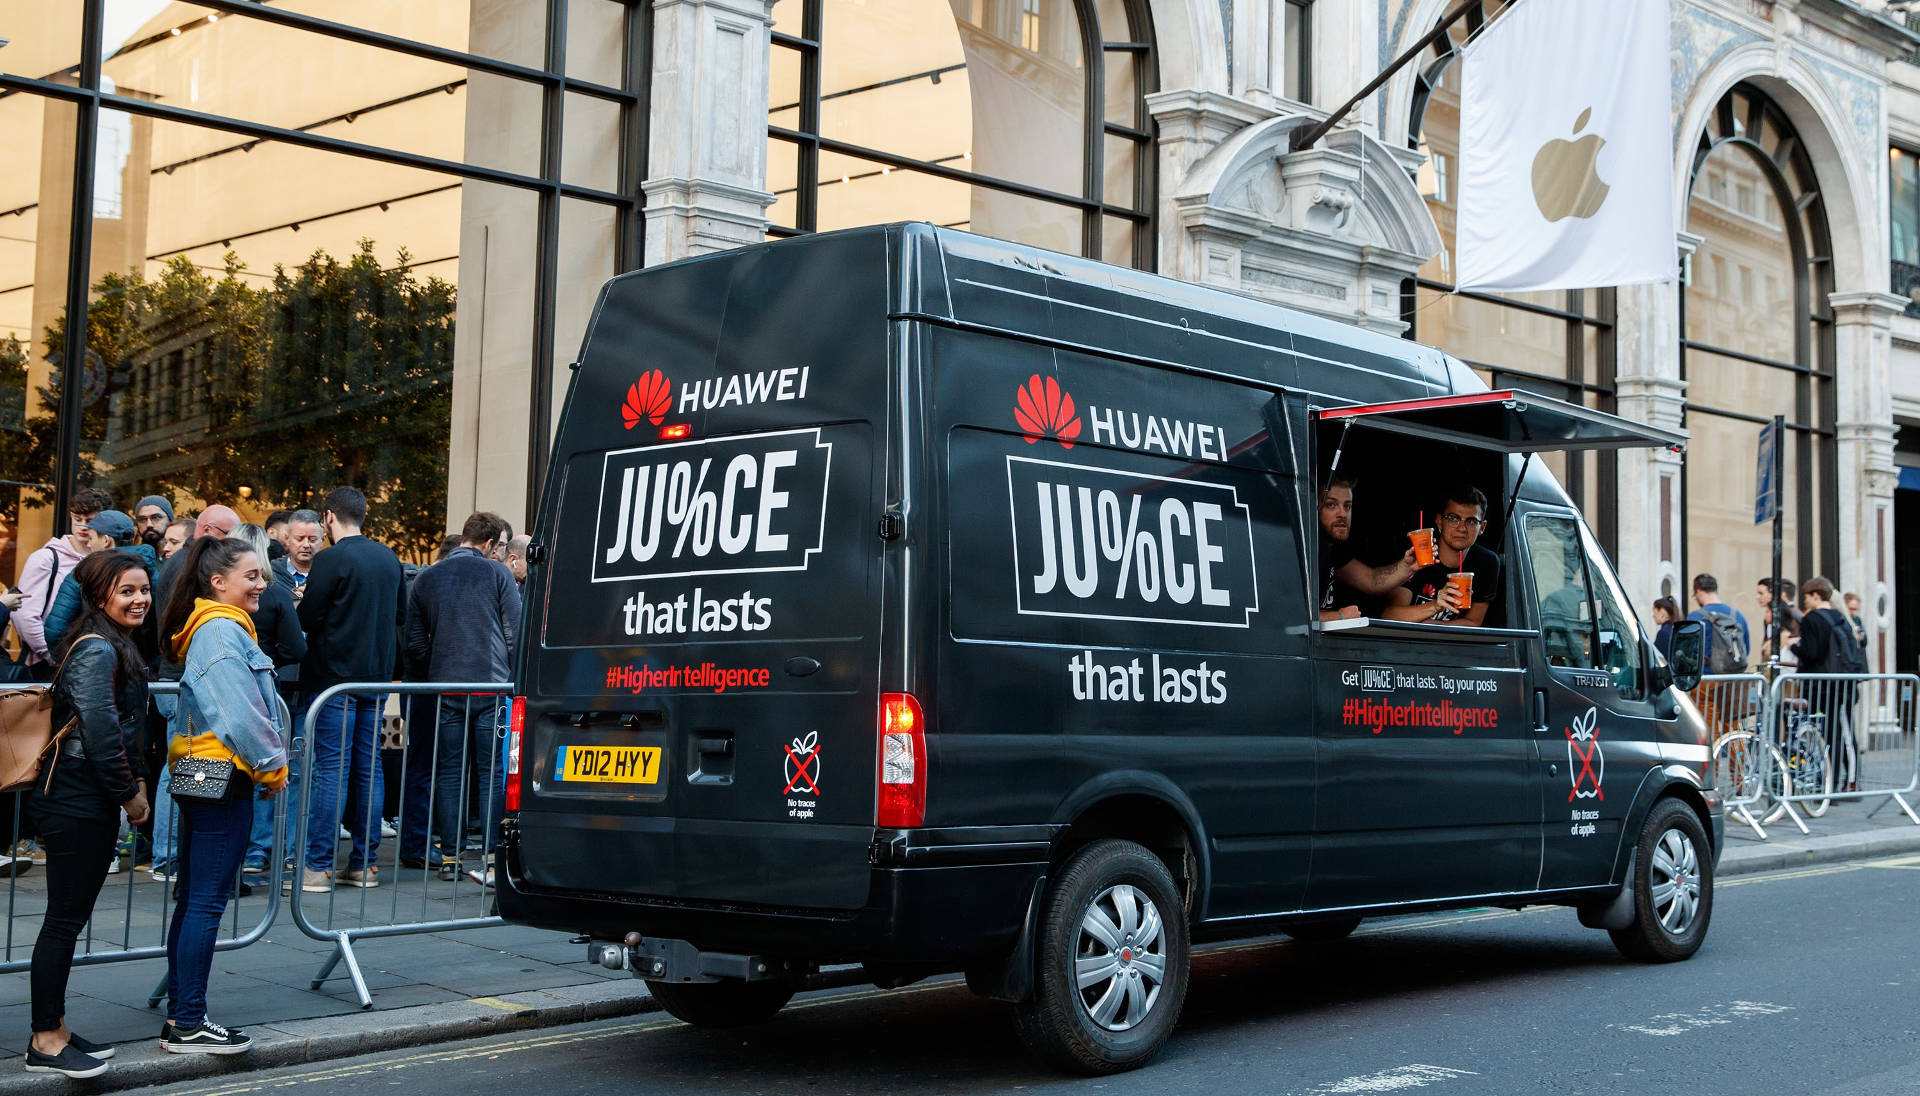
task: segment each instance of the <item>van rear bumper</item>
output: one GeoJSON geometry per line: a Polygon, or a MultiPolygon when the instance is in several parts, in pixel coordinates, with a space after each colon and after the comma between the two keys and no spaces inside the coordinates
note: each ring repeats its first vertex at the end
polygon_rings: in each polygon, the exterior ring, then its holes
{"type": "Polygon", "coordinates": [[[1006,954],[1021,930],[1035,883],[1048,872],[1045,859],[930,866],[875,866],[871,871],[869,898],[860,909],[832,910],[727,903],[537,887],[527,882],[516,837],[503,834],[501,861],[506,868],[496,886],[499,912],[509,922],[617,941],[634,931],[645,937],[685,940],[703,950],[758,954],[811,963],[878,962],[963,966],[971,960],[1006,954]]]}

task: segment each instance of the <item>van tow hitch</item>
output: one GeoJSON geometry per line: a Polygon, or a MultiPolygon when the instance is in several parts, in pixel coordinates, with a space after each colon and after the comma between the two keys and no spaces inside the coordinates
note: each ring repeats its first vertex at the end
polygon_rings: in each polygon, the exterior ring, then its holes
{"type": "Polygon", "coordinates": [[[809,966],[763,956],[704,951],[687,941],[652,938],[637,941],[631,944],[596,941],[588,943],[588,960],[610,970],[627,970],[638,978],[685,983],[708,983],[726,980],[753,981],[790,978],[810,972],[809,966]]]}

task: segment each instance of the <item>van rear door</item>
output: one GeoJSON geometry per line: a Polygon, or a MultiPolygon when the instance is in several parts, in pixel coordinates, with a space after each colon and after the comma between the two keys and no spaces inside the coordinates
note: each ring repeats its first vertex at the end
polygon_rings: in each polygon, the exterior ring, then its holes
{"type": "Polygon", "coordinates": [[[822,238],[812,247],[742,250],[617,279],[603,296],[562,421],[538,536],[548,555],[529,580],[529,635],[522,673],[526,704],[520,850],[529,887],[787,907],[854,908],[867,901],[874,816],[881,542],[874,532],[885,484],[878,470],[889,384],[883,237],[880,232],[822,238]]]}

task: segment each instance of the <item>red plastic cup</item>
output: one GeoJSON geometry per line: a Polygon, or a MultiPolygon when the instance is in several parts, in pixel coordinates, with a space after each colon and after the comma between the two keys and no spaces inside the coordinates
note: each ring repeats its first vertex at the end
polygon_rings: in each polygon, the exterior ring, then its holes
{"type": "Polygon", "coordinates": [[[1415,529],[1408,534],[1415,556],[1417,566],[1423,568],[1434,564],[1436,560],[1434,531],[1429,528],[1415,529]]]}
{"type": "Polygon", "coordinates": [[[1448,585],[1453,588],[1460,600],[1455,612],[1464,612],[1472,607],[1471,586],[1474,572],[1455,572],[1447,576],[1448,585]]]}

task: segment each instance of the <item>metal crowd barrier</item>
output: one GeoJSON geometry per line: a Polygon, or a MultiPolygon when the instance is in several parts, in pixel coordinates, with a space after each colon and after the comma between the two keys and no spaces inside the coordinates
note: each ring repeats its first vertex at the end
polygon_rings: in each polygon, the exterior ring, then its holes
{"type": "Polygon", "coordinates": [[[294,766],[300,794],[289,878],[293,922],[310,938],[336,946],[311,983],[317,991],[343,960],[362,1009],[372,1009],[372,999],[353,948],[358,940],[500,925],[490,889],[491,848],[502,810],[508,683],[380,683],[339,684],[312,698],[304,718],[303,748],[294,766]],[[381,732],[390,698],[397,698],[407,731],[400,750],[381,750],[381,732]],[[385,781],[400,778],[397,838],[381,837],[385,781]],[[330,884],[316,879],[316,891],[306,891],[308,869],[333,872],[330,884]],[[481,834],[479,850],[465,850],[465,832],[477,821],[481,834]],[[315,809],[316,777],[333,809],[315,809]],[[350,733],[347,727],[371,719],[374,733],[350,733]],[[444,873],[434,866],[451,858],[458,864],[444,873]],[[309,831],[317,824],[324,836],[315,841],[309,831]],[[386,761],[398,761],[398,773],[386,771],[386,761]],[[379,846],[406,844],[386,855],[379,846]],[[368,872],[355,881],[349,878],[356,869],[368,872]]]}
{"type": "Polygon", "coordinates": [[[1834,800],[1885,799],[1873,814],[1890,802],[1897,805],[1918,826],[1920,819],[1910,799],[1920,787],[1920,735],[1916,735],[1916,709],[1920,704],[1920,676],[1909,674],[1791,674],[1774,679],[1768,696],[1769,729],[1778,753],[1769,762],[1778,769],[1769,778],[1772,795],[1784,805],[1800,804],[1814,818],[1824,814],[1834,800]]]}
{"type": "MultiPolygon", "coordinates": [[[[168,926],[176,897],[172,873],[163,877],[135,870],[135,849],[138,839],[128,826],[116,856],[117,872],[110,875],[75,951],[75,967],[165,957],[168,926]]],[[[267,875],[239,877],[224,920],[227,927],[216,943],[217,952],[241,948],[262,939],[276,921],[279,903],[281,850],[286,826],[285,795],[276,799],[267,875]]],[[[23,874],[17,870],[7,879],[5,949],[0,955],[0,973],[26,972],[31,969],[31,954],[46,907],[44,861],[23,874]]],[[[180,820],[178,807],[153,786],[148,793],[155,812],[154,837],[170,832],[178,837],[180,820]],[[163,810],[167,827],[161,825],[163,810]]],[[[28,792],[14,794],[11,809],[16,843],[37,838],[25,807],[28,792]]],[[[178,696],[178,682],[154,682],[149,691],[156,698],[178,696]]],[[[147,1001],[151,1009],[164,999],[165,976],[147,1001]]],[[[291,715],[282,701],[282,716],[291,728],[291,715]]]]}
{"type": "Polygon", "coordinates": [[[1750,827],[1761,840],[1767,839],[1761,815],[1769,822],[1784,812],[1806,833],[1805,824],[1791,806],[1773,803],[1768,784],[1772,747],[1766,736],[1769,682],[1763,674],[1706,675],[1690,694],[1712,736],[1711,774],[1715,788],[1722,794],[1729,818],[1750,827]]]}

